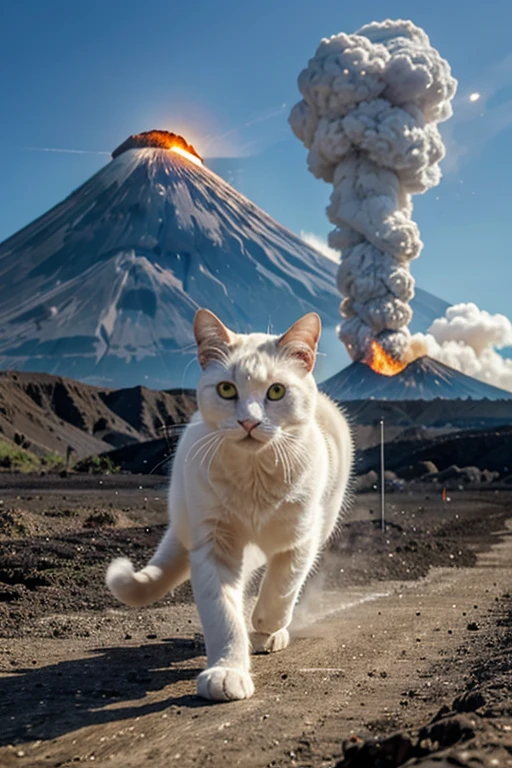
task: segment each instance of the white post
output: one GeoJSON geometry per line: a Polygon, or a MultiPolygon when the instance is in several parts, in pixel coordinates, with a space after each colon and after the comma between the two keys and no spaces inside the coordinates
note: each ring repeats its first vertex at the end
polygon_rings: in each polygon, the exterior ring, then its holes
{"type": "Polygon", "coordinates": [[[383,533],[385,530],[385,477],[384,454],[384,420],[385,419],[381,418],[380,423],[380,429],[381,453],[380,457],[381,461],[381,529],[383,533]]]}

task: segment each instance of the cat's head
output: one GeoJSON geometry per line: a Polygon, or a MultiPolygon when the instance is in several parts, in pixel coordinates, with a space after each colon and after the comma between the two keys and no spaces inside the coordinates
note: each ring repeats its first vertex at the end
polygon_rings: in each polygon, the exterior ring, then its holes
{"type": "Polygon", "coordinates": [[[257,333],[245,335],[231,332],[212,312],[201,308],[195,315],[194,332],[198,347],[198,357],[202,370],[197,389],[199,410],[206,424],[247,450],[258,451],[272,440],[294,436],[313,416],[316,401],[317,389],[312,375],[321,328],[320,317],[314,313],[306,314],[281,336],[257,333]]]}

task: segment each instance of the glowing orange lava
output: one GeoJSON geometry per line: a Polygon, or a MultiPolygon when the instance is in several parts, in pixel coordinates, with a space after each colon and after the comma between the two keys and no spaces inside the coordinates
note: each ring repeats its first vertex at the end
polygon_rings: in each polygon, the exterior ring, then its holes
{"type": "Polygon", "coordinates": [[[390,355],[374,340],[371,344],[371,350],[368,356],[364,361],[372,370],[382,375],[389,376],[393,376],[399,373],[406,368],[407,362],[398,361],[390,355]]]}
{"type": "Polygon", "coordinates": [[[115,159],[124,152],[133,149],[152,148],[169,150],[181,155],[190,161],[200,166],[203,164],[202,159],[193,146],[186,141],[182,136],[166,130],[151,130],[130,136],[112,152],[112,158],[115,159]]]}
{"type": "Polygon", "coordinates": [[[203,166],[202,160],[197,156],[179,146],[170,146],[170,151],[182,156],[191,162],[199,166],[203,166]]]}

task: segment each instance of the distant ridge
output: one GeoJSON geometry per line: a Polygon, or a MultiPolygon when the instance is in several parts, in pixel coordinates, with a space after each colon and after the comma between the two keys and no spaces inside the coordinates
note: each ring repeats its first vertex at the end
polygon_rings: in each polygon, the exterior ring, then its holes
{"type": "Polygon", "coordinates": [[[322,383],[319,388],[338,402],[369,399],[398,401],[405,400],[459,399],[492,400],[512,399],[512,393],[468,376],[424,355],[410,364],[400,373],[391,377],[379,374],[363,363],[355,362],[322,383]]]}
{"type": "Polygon", "coordinates": [[[0,442],[6,441],[28,449],[38,455],[57,453],[65,457],[69,447],[75,458],[101,453],[109,449],[164,436],[170,426],[170,435],[174,434],[172,425],[186,423],[196,408],[194,391],[188,390],[176,390],[157,392],[140,386],[115,390],[93,387],[68,378],[22,372],[0,372],[0,442]]]}

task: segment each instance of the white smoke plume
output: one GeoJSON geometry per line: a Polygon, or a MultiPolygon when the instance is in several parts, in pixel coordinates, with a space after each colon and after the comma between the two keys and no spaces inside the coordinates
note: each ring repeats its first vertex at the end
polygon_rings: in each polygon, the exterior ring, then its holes
{"type": "Polygon", "coordinates": [[[410,273],[409,262],[418,256],[422,247],[417,226],[412,219],[411,194],[424,192],[439,183],[441,174],[438,164],[446,152],[436,124],[452,116],[451,104],[457,85],[448,64],[431,45],[426,33],[409,21],[388,21],[366,25],[354,34],[341,34],[322,40],[316,53],[299,76],[298,83],[303,99],[292,109],[289,120],[293,131],[309,150],[308,165],[314,175],[334,185],[327,215],[336,228],[329,236],[329,245],[343,253],[337,277],[338,288],[344,297],[341,307],[343,320],[337,331],[352,358],[358,360],[366,358],[373,338],[397,359],[405,358],[410,341],[408,326],[413,315],[409,303],[414,294],[414,281],[410,273]]]}
{"type": "Polygon", "coordinates": [[[429,329],[427,334],[416,334],[411,338],[410,353],[412,358],[426,354],[470,376],[506,390],[512,391],[512,360],[503,358],[496,350],[512,346],[512,323],[506,316],[499,314],[492,315],[480,309],[473,303],[462,303],[448,308],[444,317],[436,319],[429,329]]]}

